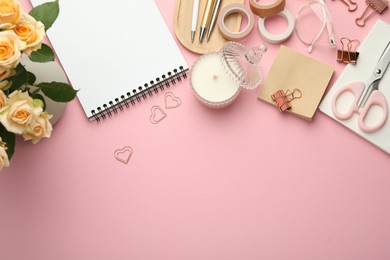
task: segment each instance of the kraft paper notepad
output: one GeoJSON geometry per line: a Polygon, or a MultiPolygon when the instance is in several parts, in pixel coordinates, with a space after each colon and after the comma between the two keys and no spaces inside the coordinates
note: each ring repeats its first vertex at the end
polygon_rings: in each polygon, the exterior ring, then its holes
{"type": "Polygon", "coordinates": [[[276,92],[281,89],[285,91],[290,90],[299,89],[302,94],[301,98],[291,101],[291,107],[288,111],[307,120],[312,120],[331,78],[333,74],[334,70],[331,66],[322,63],[310,57],[306,56],[287,47],[282,45],[272,65],[265,81],[258,95],[258,98],[271,104],[275,105],[271,97],[276,92]]]}
{"type": "MultiPolygon", "coordinates": [[[[137,98],[149,96],[145,94],[159,90],[169,83],[184,76],[188,67],[154,0],[111,0],[103,3],[95,1],[81,0],[60,0],[60,16],[48,31],[48,35],[59,59],[73,87],[79,90],[77,96],[87,116],[91,120],[98,119],[114,112],[125,102],[126,106],[137,98]]],[[[44,3],[48,0],[31,0],[33,7],[44,3]]]]}
{"type": "MultiPolygon", "coordinates": [[[[357,120],[358,115],[355,113],[349,120],[340,120],[335,117],[332,110],[332,102],[334,94],[338,89],[349,83],[360,81],[365,81],[369,77],[373,70],[387,44],[390,40],[390,25],[380,20],[378,20],[358,48],[359,56],[356,65],[348,64],[328,92],[321,103],[319,109],[328,116],[378,147],[390,155],[390,121],[388,117],[382,128],[374,132],[366,133],[359,128],[357,120]]],[[[379,85],[379,91],[387,98],[388,111],[390,108],[390,67],[388,67],[379,85]]],[[[375,113],[374,109],[370,115],[371,110],[365,119],[374,121],[375,124],[378,117],[383,114],[379,108],[375,113]]],[[[346,103],[342,104],[341,96],[338,103],[341,106],[347,106],[351,104],[349,98],[345,99],[346,103]]]]}

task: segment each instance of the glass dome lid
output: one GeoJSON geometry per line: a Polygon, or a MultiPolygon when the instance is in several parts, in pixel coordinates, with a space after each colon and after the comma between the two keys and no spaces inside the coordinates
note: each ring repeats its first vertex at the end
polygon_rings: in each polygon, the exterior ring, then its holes
{"type": "Polygon", "coordinates": [[[226,70],[228,74],[232,76],[234,80],[238,83],[244,88],[249,89],[253,89],[257,87],[262,83],[263,77],[262,69],[260,64],[263,54],[267,51],[267,47],[265,43],[262,43],[252,48],[249,48],[242,44],[235,42],[228,42],[224,44],[221,50],[222,56],[222,63],[226,70]]]}

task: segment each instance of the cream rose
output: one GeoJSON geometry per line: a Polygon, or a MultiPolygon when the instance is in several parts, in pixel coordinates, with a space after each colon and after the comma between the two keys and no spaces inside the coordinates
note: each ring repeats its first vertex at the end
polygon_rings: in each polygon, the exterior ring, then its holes
{"type": "Polygon", "coordinates": [[[14,27],[19,21],[22,15],[23,11],[19,1],[15,0],[0,0],[0,29],[10,29],[14,27]]]}
{"type": "Polygon", "coordinates": [[[15,74],[15,71],[11,69],[1,68],[0,66],[0,90],[6,91],[12,84],[13,83],[5,79],[15,74]]]}
{"type": "Polygon", "coordinates": [[[26,45],[26,49],[24,49],[24,53],[30,55],[32,52],[41,48],[43,38],[45,37],[45,29],[43,23],[39,21],[37,21],[31,16],[27,14],[24,14],[19,22],[13,29],[13,30],[26,45]]]}
{"type": "Polygon", "coordinates": [[[12,69],[16,67],[20,61],[21,55],[21,51],[25,49],[26,48],[26,44],[22,41],[20,39],[13,31],[1,31],[0,34],[0,67],[4,68],[5,69],[12,69]]]}
{"type": "Polygon", "coordinates": [[[12,82],[5,80],[3,81],[1,81],[0,84],[0,90],[4,90],[4,91],[10,88],[12,84],[12,82]]]}
{"type": "Polygon", "coordinates": [[[47,113],[48,112],[42,112],[41,115],[28,126],[27,127],[23,133],[24,140],[32,140],[32,143],[36,143],[40,141],[40,139],[45,138],[49,138],[51,135],[52,130],[52,126],[49,120],[52,116],[47,113]]]}
{"type": "Polygon", "coordinates": [[[0,121],[6,129],[7,131],[12,132],[16,134],[21,134],[25,131],[26,127],[36,119],[43,111],[42,106],[42,101],[36,102],[25,92],[15,91],[9,95],[8,101],[4,107],[0,110],[0,121]]]}
{"type": "Polygon", "coordinates": [[[8,99],[4,92],[1,90],[0,91],[0,109],[4,107],[8,101],[8,99]]]}
{"type": "Polygon", "coordinates": [[[3,142],[1,138],[0,139],[0,170],[5,167],[9,167],[10,163],[9,161],[8,154],[6,152],[6,143],[3,142]]]}

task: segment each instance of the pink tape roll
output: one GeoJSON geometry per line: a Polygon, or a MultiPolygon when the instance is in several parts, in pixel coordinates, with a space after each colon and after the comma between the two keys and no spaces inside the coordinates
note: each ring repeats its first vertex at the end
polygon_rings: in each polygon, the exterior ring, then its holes
{"type": "Polygon", "coordinates": [[[285,7],[286,3],[286,0],[277,0],[274,2],[270,4],[262,4],[258,3],[261,1],[251,0],[249,0],[250,7],[253,13],[263,18],[268,17],[274,16],[281,12],[282,12],[285,7]]]}
{"type": "Polygon", "coordinates": [[[236,4],[231,4],[223,8],[220,13],[218,17],[218,26],[223,37],[229,40],[234,41],[238,41],[243,39],[248,36],[251,31],[253,30],[254,24],[254,17],[252,12],[246,5],[242,4],[236,4]],[[234,13],[239,13],[246,16],[248,21],[246,27],[241,31],[237,32],[233,32],[228,29],[225,23],[225,21],[226,17],[234,13]]]}

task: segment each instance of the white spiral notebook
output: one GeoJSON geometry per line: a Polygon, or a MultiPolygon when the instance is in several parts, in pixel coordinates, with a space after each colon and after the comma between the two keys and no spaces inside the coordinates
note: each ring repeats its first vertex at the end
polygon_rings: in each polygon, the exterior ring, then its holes
{"type": "MultiPolygon", "coordinates": [[[[59,0],[60,14],[53,26],[47,32],[52,45],[73,87],[79,90],[77,96],[89,120],[99,120],[117,112],[118,108],[127,107],[180,80],[185,77],[188,67],[154,0],[111,0],[105,3],[88,0],[59,0]]],[[[52,0],[30,0],[34,7],[52,0]]]]}

